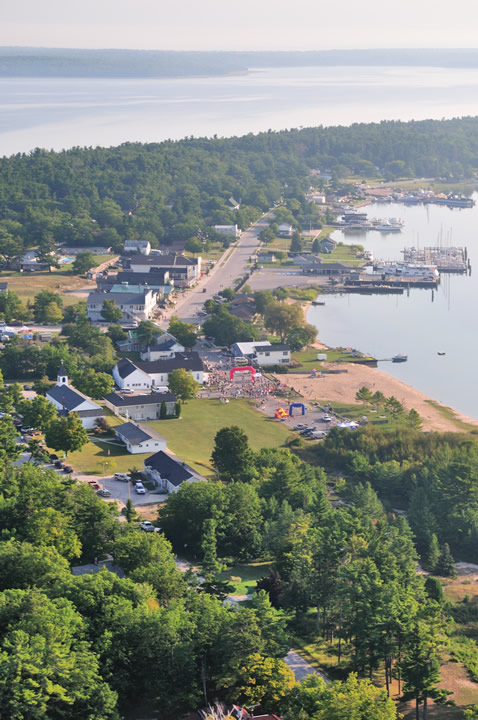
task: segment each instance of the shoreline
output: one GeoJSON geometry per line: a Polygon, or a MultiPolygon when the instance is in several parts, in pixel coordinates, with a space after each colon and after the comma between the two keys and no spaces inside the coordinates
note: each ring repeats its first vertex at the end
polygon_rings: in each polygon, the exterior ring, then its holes
{"type": "MultiPolygon", "coordinates": [[[[282,383],[293,387],[307,399],[358,405],[354,395],[364,385],[373,392],[380,391],[387,397],[394,396],[401,402],[407,412],[414,408],[422,418],[424,431],[452,432],[469,432],[475,428],[478,429],[478,420],[466,416],[434,399],[410,385],[378,369],[352,363],[340,363],[340,367],[348,372],[339,375],[329,374],[314,378],[308,372],[282,375],[278,376],[282,383]],[[460,425],[468,425],[469,429],[460,425]]],[[[318,340],[310,347],[325,351],[332,349],[324,343],[318,340]]],[[[307,314],[312,302],[302,303],[304,317],[307,323],[307,314]]],[[[324,363],[324,368],[337,367],[334,363],[324,363]]]]}

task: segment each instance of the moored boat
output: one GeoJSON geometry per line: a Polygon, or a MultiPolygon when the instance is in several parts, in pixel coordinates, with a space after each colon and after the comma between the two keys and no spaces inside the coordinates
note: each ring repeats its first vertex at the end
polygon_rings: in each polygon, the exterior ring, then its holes
{"type": "Polygon", "coordinates": [[[397,363],[401,362],[405,362],[408,360],[408,356],[403,354],[397,354],[392,357],[392,362],[397,363]]]}

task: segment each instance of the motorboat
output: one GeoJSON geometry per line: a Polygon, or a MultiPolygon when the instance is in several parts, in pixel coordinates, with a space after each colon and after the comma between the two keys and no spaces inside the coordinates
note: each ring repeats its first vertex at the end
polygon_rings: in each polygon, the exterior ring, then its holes
{"type": "Polygon", "coordinates": [[[397,354],[392,357],[392,362],[396,363],[405,362],[408,360],[408,356],[403,354],[397,354]]]}

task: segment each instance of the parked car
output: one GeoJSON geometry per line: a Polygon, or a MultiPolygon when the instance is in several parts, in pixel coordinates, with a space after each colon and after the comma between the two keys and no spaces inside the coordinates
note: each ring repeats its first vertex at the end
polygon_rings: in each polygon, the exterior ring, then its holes
{"type": "Polygon", "coordinates": [[[297,431],[305,428],[306,426],[306,425],[302,423],[299,423],[294,426],[293,426],[292,430],[297,431]]]}
{"type": "Polygon", "coordinates": [[[31,385],[23,385],[23,389],[26,391],[30,391],[34,389],[33,388],[31,385]]]}
{"type": "Polygon", "coordinates": [[[58,460],[59,459],[57,455],[53,453],[52,452],[49,456],[49,457],[52,463],[58,460]]]}
{"type": "Polygon", "coordinates": [[[73,473],[73,469],[72,466],[68,465],[65,465],[63,468],[63,472],[67,474],[69,474],[73,473]]]}
{"type": "Polygon", "coordinates": [[[62,461],[58,460],[57,459],[54,463],[55,468],[59,469],[63,469],[64,467],[64,465],[62,461]]]}
{"type": "Polygon", "coordinates": [[[161,530],[155,526],[149,521],[143,521],[141,522],[140,523],[140,527],[143,531],[148,532],[158,532],[161,530]]]}
{"type": "Polygon", "coordinates": [[[95,481],[93,480],[89,480],[88,483],[93,489],[97,491],[102,489],[100,485],[95,481]]]}
{"type": "Polygon", "coordinates": [[[113,479],[125,482],[129,481],[130,477],[129,474],[123,473],[114,473],[113,479]]]}
{"type": "Polygon", "coordinates": [[[113,494],[108,489],[102,488],[97,491],[97,495],[101,497],[109,497],[113,494]]]}
{"type": "Polygon", "coordinates": [[[146,490],[141,482],[137,482],[135,486],[136,493],[139,494],[146,494],[146,490]]]}

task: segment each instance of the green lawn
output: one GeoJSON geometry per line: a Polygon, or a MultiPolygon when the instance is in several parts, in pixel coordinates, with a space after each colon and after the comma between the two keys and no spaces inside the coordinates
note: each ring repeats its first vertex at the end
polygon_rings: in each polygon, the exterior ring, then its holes
{"type": "Polygon", "coordinates": [[[69,454],[67,460],[68,463],[72,465],[75,471],[87,474],[100,475],[111,475],[115,472],[127,472],[130,468],[135,467],[142,468],[144,460],[153,453],[150,453],[133,455],[121,446],[96,440],[90,440],[90,442],[80,450],[69,454]],[[103,463],[109,463],[109,466],[103,466],[103,463]],[[107,454],[109,449],[110,455],[107,454]]]}
{"type": "Polygon", "coordinates": [[[265,562],[257,562],[246,564],[238,564],[226,570],[219,574],[219,579],[230,582],[234,587],[231,595],[244,595],[254,593],[257,581],[264,576],[268,575],[271,563],[267,561],[265,562]]]}
{"type": "Polygon", "coordinates": [[[265,447],[275,447],[284,445],[290,433],[283,425],[256,410],[253,403],[245,399],[231,400],[229,404],[222,404],[216,399],[195,399],[183,404],[181,419],[175,420],[153,421],[146,423],[152,428],[168,440],[168,448],[202,474],[209,475],[213,473],[210,459],[214,444],[215,435],[222,427],[236,425],[240,427],[247,433],[251,447],[255,450],[265,447]]]}
{"type": "Polygon", "coordinates": [[[322,370],[322,361],[317,361],[317,354],[322,353],[326,354],[327,358],[326,362],[330,363],[353,362],[360,358],[353,358],[349,353],[345,353],[343,350],[330,348],[322,351],[313,348],[299,352],[292,353],[292,358],[301,364],[300,366],[289,369],[289,372],[296,373],[312,372],[314,368],[318,370],[322,370]]]}

